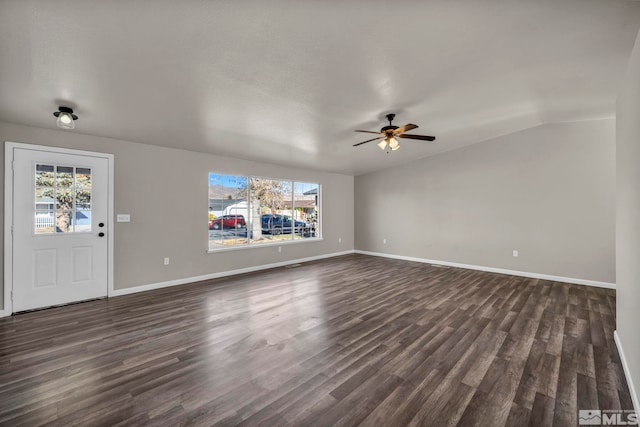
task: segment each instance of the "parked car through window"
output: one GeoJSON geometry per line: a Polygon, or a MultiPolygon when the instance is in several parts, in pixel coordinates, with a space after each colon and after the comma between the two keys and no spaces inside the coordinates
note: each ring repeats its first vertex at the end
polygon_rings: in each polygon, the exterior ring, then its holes
{"type": "Polygon", "coordinates": [[[246,227],[246,223],[243,215],[224,215],[214,220],[209,221],[209,229],[214,230],[234,228],[242,228],[246,227]]]}
{"type": "Polygon", "coordinates": [[[304,221],[295,220],[293,223],[291,216],[276,214],[263,214],[261,217],[261,223],[262,233],[275,235],[282,234],[291,234],[294,229],[295,233],[309,235],[312,231],[312,226],[304,221]]]}

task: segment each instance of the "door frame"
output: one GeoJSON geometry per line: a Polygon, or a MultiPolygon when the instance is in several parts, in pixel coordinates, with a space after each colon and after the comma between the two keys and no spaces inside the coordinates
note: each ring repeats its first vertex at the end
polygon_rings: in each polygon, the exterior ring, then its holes
{"type": "Polygon", "coordinates": [[[5,141],[5,157],[4,210],[4,306],[0,313],[0,317],[7,316],[13,314],[12,292],[13,288],[13,236],[12,232],[13,222],[13,210],[14,188],[13,171],[14,149],[22,149],[55,153],[88,156],[106,159],[108,163],[107,192],[107,221],[108,226],[107,239],[107,296],[112,297],[114,290],[113,276],[114,268],[113,256],[114,252],[114,217],[113,213],[114,189],[114,155],[112,154],[39,145],[5,141]]]}

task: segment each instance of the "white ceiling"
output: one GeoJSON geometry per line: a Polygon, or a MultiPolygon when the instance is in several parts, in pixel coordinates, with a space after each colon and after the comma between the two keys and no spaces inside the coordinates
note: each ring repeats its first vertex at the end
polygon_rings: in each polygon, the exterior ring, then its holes
{"type": "Polygon", "coordinates": [[[614,116],[617,83],[623,74],[640,22],[640,2],[615,0],[351,1],[338,2],[280,1],[54,1],[0,0],[0,120],[55,129],[52,113],[59,104],[73,106],[79,116],[75,132],[295,166],[356,175],[402,163],[543,123],[614,116]],[[388,111],[397,113],[396,126],[412,122],[421,127],[411,133],[437,135],[437,143],[401,140],[402,149],[387,156],[372,143],[355,148],[351,145],[369,138],[353,129],[379,130],[388,111]]]}

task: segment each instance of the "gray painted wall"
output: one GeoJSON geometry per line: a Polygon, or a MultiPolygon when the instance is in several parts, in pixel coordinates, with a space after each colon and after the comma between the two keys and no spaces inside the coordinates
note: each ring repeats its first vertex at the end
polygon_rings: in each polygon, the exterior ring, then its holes
{"type": "Polygon", "coordinates": [[[640,156],[640,32],[631,56],[626,76],[621,86],[617,104],[617,232],[616,242],[617,304],[617,330],[626,358],[631,377],[636,388],[636,395],[640,394],[640,354],[640,334],[638,330],[638,313],[640,306],[640,156]]]}
{"type": "MultiPolygon", "coordinates": [[[[436,260],[606,282],[615,282],[615,119],[543,125],[397,167],[355,177],[356,249],[436,260]],[[519,250],[519,258],[512,257],[512,250],[519,250]]],[[[415,142],[404,142],[407,147],[415,142]]]]}
{"type": "MultiPolygon", "coordinates": [[[[115,213],[131,213],[131,223],[115,223],[115,272],[114,276],[115,288],[119,289],[278,262],[350,250],[354,248],[353,176],[318,172],[135,143],[68,132],[0,123],[0,140],[112,153],[115,157],[115,213]],[[322,186],[323,241],[282,245],[282,253],[278,253],[276,247],[261,247],[208,254],[207,220],[208,216],[208,175],[209,171],[293,179],[309,182],[319,182],[322,186]],[[162,265],[164,256],[170,256],[170,266],[162,265]]],[[[4,148],[2,146],[0,164],[0,187],[4,193],[4,148]]],[[[0,198],[0,214],[4,223],[4,194],[0,198]]],[[[0,287],[0,305],[3,292],[0,287]]],[[[0,273],[3,266],[0,258],[0,273]]],[[[3,226],[0,230],[2,239],[3,226]]]]}

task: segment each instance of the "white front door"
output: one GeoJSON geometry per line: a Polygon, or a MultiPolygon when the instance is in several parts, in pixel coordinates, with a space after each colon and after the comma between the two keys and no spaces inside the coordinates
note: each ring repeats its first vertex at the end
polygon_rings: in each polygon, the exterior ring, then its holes
{"type": "Polygon", "coordinates": [[[108,195],[109,177],[109,158],[82,154],[70,154],[70,150],[59,152],[25,148],[13,147],[13,239],[12,254],[13,312],[17,312],[107,296],[108,289],[108,229],[110,208],[108,195]]]}

